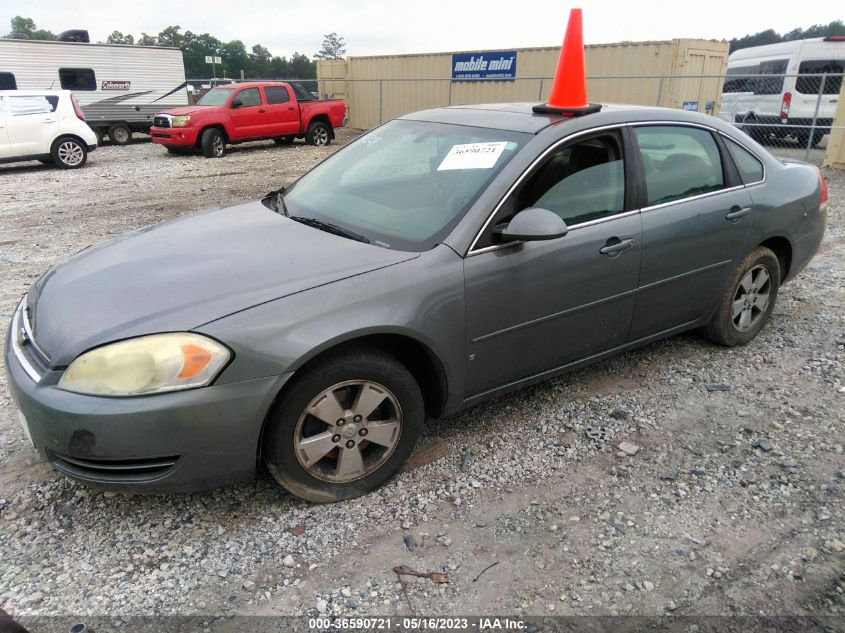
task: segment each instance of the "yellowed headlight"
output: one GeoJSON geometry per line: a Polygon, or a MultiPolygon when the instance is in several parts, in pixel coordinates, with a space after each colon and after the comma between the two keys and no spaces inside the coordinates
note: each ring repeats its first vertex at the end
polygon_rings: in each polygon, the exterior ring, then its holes
{"type": "Polygon", "coordinates": [[[191,117],[188,115],[181,115],[179,116],[173,116],[171,122],[171,127],[182,127],[186,126],[190,123],[191,117]]]}
{"type": "Polygon", "coordinates": [[[217,342],[200,335],[191,333],[171,333],[140,337],[107,345],[82,354],[73,361],[59,381],[58,387],[64,390],[91,395],[120,396],[143,395],[185,389],[207,385],[213,380],[230,358],[229,350],[217,342]]]}

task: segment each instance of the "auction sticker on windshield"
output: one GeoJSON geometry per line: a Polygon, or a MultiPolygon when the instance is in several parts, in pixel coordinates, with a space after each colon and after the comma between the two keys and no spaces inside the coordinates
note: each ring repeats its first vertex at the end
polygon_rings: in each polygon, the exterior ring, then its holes
{"type": "Polygon", "coordinates": [[[438,171],[466,169],[488,169],[492,168],[508,144],[507,142],[489,142],[481,143],[459,144],[452,147],[439,166],[438,171]]]}

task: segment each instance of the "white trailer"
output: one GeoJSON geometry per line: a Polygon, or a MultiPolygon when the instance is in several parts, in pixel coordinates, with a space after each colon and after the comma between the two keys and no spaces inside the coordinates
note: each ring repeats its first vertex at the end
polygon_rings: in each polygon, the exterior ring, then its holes
{"type": "Polygon", "coordinates": [[[76,96],[88,123],[101,138],[106,132],[114,143],[123,145],[131,142],[131,131],[148,132],[156,112],[189,104],[182,52],[178,48],[89,43],[85,42],[0,39],[0,90],[48,90],[69,89],[76,96]]]}

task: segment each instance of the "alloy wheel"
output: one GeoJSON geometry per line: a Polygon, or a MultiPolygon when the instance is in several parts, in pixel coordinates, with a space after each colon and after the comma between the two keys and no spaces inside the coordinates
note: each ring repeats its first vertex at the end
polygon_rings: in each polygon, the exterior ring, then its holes
{"type": "Polygon", "coordinates": [[[323,146],[327,144],[329,139],[329,134],[327,129],[323,126],[319,126],[314,129],[313,134],[314,144],[317,146],[323,146]]]}
{"type": "Polygon", "coordinates": [[[764,316],[769,306],[771,287],[771,273],[765,265],[759,264],[749,270],[741,279],[735,291],[732,306],[731,317],[734,328],[739,332],[747,332],[757,325],[764,316]]]}
{"type": "Polygon", "coordinates": [[[311,475],[321,480],[333,483],[346,483],[369,475],[385,463],[398,445],[402,429],[402,410],[396,398],[384,385],[364,380],[353,380],[336,384],[323,391],[309,403],[298,419],[294,437],[296,457],[304,469],[311,475]]]}
{"type": "Polygon", "coordinates": [[[80,164],[84,158],[84,154],[82,148],[76,142],[70,141],[65,141],[59,145],[58,152],[59,159],[66,165],[73,166],[80,164]]]}

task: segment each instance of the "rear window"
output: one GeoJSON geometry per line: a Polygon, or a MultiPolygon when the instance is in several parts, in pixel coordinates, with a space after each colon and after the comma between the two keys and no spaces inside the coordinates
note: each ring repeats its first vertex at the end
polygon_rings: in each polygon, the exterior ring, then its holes
{"type": "Polygon", "coordinates": [[[59,97],[54,95],[29,95],[25,96],[6,96],[3,100],[3,110],[7,113],[13,116],[23,116],[50,113],[55,112],[58,104],[59,97]]]}
{"type": "Polygon", "coordinates": [[[15,90],[17,89],[15,77],[13,73],[7,72],[0,72],[0,90],[15,90]]]}
{"type": "Polygon", "coordinates": [[[726,71],[726,78],[722,93],[741,92],[750,92],[761,95],[774,94],[779,94],[783,91],[784,75],[787,68],[788,60],[773,60],[745,66],[731,68],[726,71]]]}
{"type": "Polygon", "coordinates": [[[825,77],[823,94],[839,94],[842,86],[842,75],[845,71],[845,60],[810,60],[799,63],[799,75],[796,81],[796,91],[803,94],[818,94],[822,87],[822,74],[837,75],[825,77]],[[820,75],[818,76],[804,76],[806,75],[820,75]]]}
{"type": "Polygon", "coordinates": [[[291,100],[288,92],[284,86],[276,86],[274,87],[266,87],[264,88],[266,100],[268,105],[288,103],[291,100]]]}
{"type": "Polygon", "coordinates": [[[62,89],[81,91],[93,91],[97,89],[95,74],[93,69],[87,68],[60,68],[59,71],[60,84],[62,89]]]}

